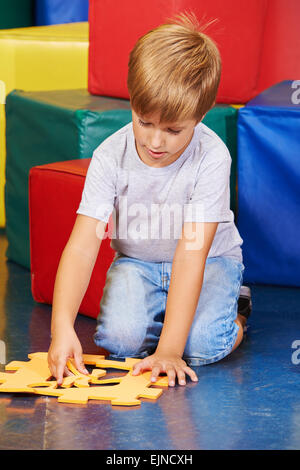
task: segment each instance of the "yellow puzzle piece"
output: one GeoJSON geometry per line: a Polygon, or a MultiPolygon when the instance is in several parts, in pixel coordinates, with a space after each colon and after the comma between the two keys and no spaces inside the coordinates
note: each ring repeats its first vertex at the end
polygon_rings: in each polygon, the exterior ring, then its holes
{"type": "Polygon", "coordinates": [[[140,404],[139,398],[157,399],[161,395],[163,390],[158,388],[150,388],[151,384],[163,387],[168,387],[168,377],[163,377],[158,379],[155,383],[151,382],[151,372],[145,372],[136,376],[132,376],[132,367],[141,359],[126,358],[125,362],[106,360],[105,356],[97,355],[83,354],[83,360],[86,365],[93,365],[97,367],[88,375],[81,374],[76,368],[71,359],[67,362],[67,366],[74,376],[64,378],[61,388],[57,386],[57,381],[51,379],[51,375],[47,361],[47,353],[33,353],[28,355],[30,361],[13,361],[4,368],[15,373],[8,372],[0,373],[0,392],[18,393],[31,393],[50,396],[57,396],[59,402],[85,404],[91,399],[110,401],[112,405],[124,405],[131,406],[140,404]],[[125,376],[108,379],[99,379],[106,375],[106,371],[100,368],[113,368],[129,371],[125,376]]]}

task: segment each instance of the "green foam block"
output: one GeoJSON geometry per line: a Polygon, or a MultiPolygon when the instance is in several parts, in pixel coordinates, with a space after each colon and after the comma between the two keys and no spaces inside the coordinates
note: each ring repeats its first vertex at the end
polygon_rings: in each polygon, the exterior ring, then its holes
{"type": "Polygon", "coordinates": [[[25,27],[33,26],[35,23],[34,14],[35,4],[34,0],[0,0],[0,29],[7,29],[25,27]]]}
{"type": "Polygon", "coordinates": [[[26,92],[15,90],[6,97],[6,144],[7,148],[6,163],[5,203],[6,219],[6,232],[8,240],[7,258],[30,270],[28,185],[29,171],[31,167],[48,163],[92,157],[93,150],[106,138],[131,121],[131,110],[127,100],[95,96],[90,95],[86,90],[69,90],[42,92],[26,92]]]}

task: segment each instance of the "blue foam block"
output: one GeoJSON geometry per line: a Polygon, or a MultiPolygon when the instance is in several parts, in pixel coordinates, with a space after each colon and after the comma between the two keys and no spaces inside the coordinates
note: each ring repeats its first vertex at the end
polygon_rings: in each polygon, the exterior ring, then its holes
{"type": "Polygon", "coordinates": [[[290,95],[291,91],[290,82],[284,82],[264,92],[239,111],[238,124],[238,207],[237,225],[244,242],[243,249],[245,269],[245,282],[300,286],[300,105],[291,104],[290,95]]]}
{"type": "Polygon", "coordinates": [[[74,22],[81,22],[88,21],[88,10],[89,4],[88,0],[36,0],[36,25],[46,25],[67,23],[74,22]]]}
{"type": "Polygon", "coordinates": [[[255,107],[262,106],[280,107],[292,109],[299,109],[300,99],[300,80],[296,80],[292,81],[290,80],[288,81],[283,81],[265,90],[257,96],[248,102],[247,106],[255,107]]]}

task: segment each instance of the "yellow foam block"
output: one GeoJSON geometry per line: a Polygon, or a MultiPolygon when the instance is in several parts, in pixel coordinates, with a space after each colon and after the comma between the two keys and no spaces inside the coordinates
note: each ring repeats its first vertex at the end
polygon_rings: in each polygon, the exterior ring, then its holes
{"type": "Polygon", "coordinates": [[[234,104],[230,105],[230,106],[236,109],[239,109],[245,106],[244,104],[234,104]]]}
{"type": "Polygon", "coordinates": [[[4,108],[5,96],[14,89],[21,89],[25,91],[39,91],[46,90],[87,88],[88,72],[88,51],[89,37],[88,22],[83,22],[57,25],[41,26],[3,30],[0,30],[0,151],[0,227],[4,227],[5,223],[4,193],[6,152],[5,147],[5,112],[4,108]]]}
{"type": "Polygon", "coordinates": [[[112,405],[134,406],[140,404],[139,398],[157,399],[162,394],[163,390],[159,388],[150,388],[152,384],[162,387],[168,387],[168,377],[161,377],[155,383],[151,382],[151,372],[145,372],[133,377],[132,372],[134,364],[140,361],[140,359],[128,358],[124,362],[105,360],[104,356],[91,355],[83,354],[84,364],[91,364],[97,367],[114,368],[129,371],[125,376],[107,379],[98,379],[107,373],[102,369],[93,369],[91,374],[85,375],[78,372],[71,359],[66,363],[73,376],[64,378],[61,388],[57,388],[57,382],[51,379],[51,374],[47,362],[47,353],[34,353],[28,355],[30,362],[13,361],[6,366],[6,370],[15,371],[14,373],[0,373],[0,392],[6,392],[31,393],[58,397],[58,402],[84,404],[93,399],[110,401],[112,405]]]}

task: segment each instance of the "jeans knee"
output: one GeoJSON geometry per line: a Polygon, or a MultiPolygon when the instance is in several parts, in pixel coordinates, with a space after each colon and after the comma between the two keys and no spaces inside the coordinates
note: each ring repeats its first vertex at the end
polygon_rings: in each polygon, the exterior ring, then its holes
{"type": "Polygon", "coordinates": [[[216,326],[214,323],[205,326],[205,328],[201,328],[197,330],[192,331],[187,341],[184,353],[185,357],[201,358],[206,361],[214,362],[226,356],[231,350],[235,342],[237,336],[238,326],[233,322],[227,323],[225,322],[216,326]]]}
{"type": "Polygon", "coordinates": [[[94,335],[94,340],[96,345],[108,351],[113,355],[117,357],[137,357],[143,354],[143,345],[145,337],[145,332],[137,330],[133,331],[126,330],[120,326],[119,328],[115,328],[111,327],[106,329],[100,326],[98,326],[94,335]]]}

